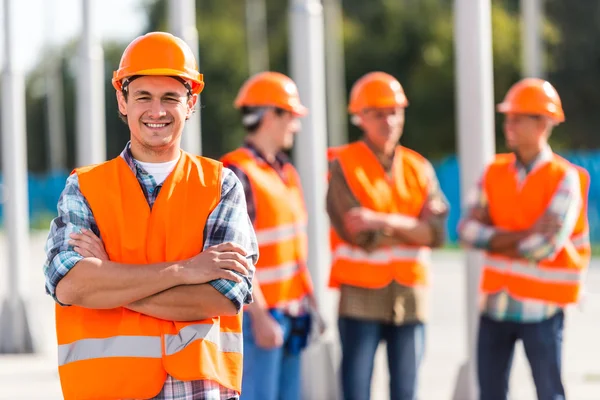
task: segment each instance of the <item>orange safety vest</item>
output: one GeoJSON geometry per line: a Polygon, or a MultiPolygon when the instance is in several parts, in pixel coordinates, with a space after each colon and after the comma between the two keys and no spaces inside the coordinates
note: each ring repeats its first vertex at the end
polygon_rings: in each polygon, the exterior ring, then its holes
{"type": "MultiPolygon", "coordinates": [[[[363,141],[359,141],[336,149],[335,153],[343,171],[346,180],[353,194],[362,206],[379,212],[401,214],[410,217],[418,217],[427,199],[428,193],[428,180],[425,167],[426,160],[419,154],[404,147],[397,147],[390,178],[386,173],[374,154],[363,141]]],[[[333,229],[331,233],[332,259],[332,268],[330,274],[329,287],[338,288],[343,284],[373,289],[384,287],[394,280],[405,286],[424,286],[428,284],[428,267],[430,263],[431,248],[422,246],[398,245],[377,249],[371,252],[367,252],[342,240],[333,229]]]]}
{"type": "Polygon", "coordinates": [[[269,308],[292,308],[298,306],[306,296],[313,291],[312,279],[306,266],[307,256],[307,215],[299,178],[294,167],[289,163],[284,166],[285,181],[268,163],[256,159],[248,149],[240,148],[225,155],[221,161],[226,165],[232,165],[244,172],[250,181],[256,214],[254,224],[259,247],[260,256],[256,266],[256,277],[269,308]]]}
{"type": "MultiPolygon", "coordinates": [[[[590,178],[587,173],[578,168],[584,202],[575,228],[568,242],[553,259],[545,259],[538,263],[523,259],[513,259],[487,251],[481,282],[481,290],[485,293],[494,293],[505,289],[513,298],[539,300],[562,306],[577,302],[580,292],[583,273],[589,261],[590,252],[587,216],[587,192],[590,178]]],[[[514,166],[515,158],[513,154],[496,155],[495,161],[488,167],[484,177],[484,189],[487,197],[490,217],[495,227],[509,231],[518,231],[530,228],[546,211],[556,190],[567,172],[574,165],[555,155],[552,160],[529,173],[524,183],[518,186],[514,176],[514,166]]]]}
{"type": "MultiPolygon", "coordinates": [[[[60,379],[65,399],[97,399],[152,398],[160,392],[168,374],[181,381],[211,380],[240,393],[242,372],[242,315],[228,316],[190,322],[165,321],[120,307],[113,309],[91,309],[75,306],[64,307],[56,305],[56,316],[60,379]]],[[[132,264],[131,268],[144,268],[144,264],[184,260],[203,252],[203,232],[207,217],[220,201],[222,165],[215,161],[183,153],[173,171],[165,181],[159,195],[151,210],[133,172],[122,157],[94,166],[76,169],[81,191],[88,201],[102,236],[106,251],[111,261],[132,264]]]]}
{"type": "Polygon", "coordinates": [[[580,166],[572,165],[577,169],[580,179],[581,195],[583,203],[574,231],[570,238],[569,246],[572,246],[581,258],[580,263],[586,266],[589,265],[591,257],[591,247],[589,235],[588,206],[588,201],[590,182],[590,176],[587,170],[580,166]]]}
{"type": "MultiPolygon", "coordinates": [[[[327,148],[327,159],[329,165],[335,158],[337,154],[345,145],[341,145],[343,146],[333,147],[327,148]]],[[[331,174],[329,169],[328,167],[327,176],[328,181],[330,180],[331,174]]]]}

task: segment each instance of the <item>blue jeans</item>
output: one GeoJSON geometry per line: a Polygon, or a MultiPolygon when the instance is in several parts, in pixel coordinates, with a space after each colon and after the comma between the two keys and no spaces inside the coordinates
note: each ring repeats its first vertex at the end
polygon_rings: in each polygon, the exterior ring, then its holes
{"type": "Polygon", "coordinates": [[[371,382],[375,354],[380,341],[385,340],[387,345],[387,353],[390,376],[390,400],[416,400],[419,367],[424,353],[425,326],[420,323],[414,323],[397,326],[378,322],[342,317],[338,321],[342,350],[342,364],[341,368],[343,396],[344,400],[370,400],[371,382]]]}
{"type": "MultiPolygon", "coordinates": [[[[244,313],[243,320],[243,343],[244,347],[242,389],[241,400],[300,400],[300,378],[301,361],[300,354],[293,355],[286,352],[284,347],[269,349],[263,349],[257,346],[254,340],[251,327],[252,321],[249,313],[244,313]]],[[[291,319],[284,315],[275,316],[284,331],[284,343],[288,340],[291,330],[291,319]]]]}
{"type": "Polygon", "coordinates": [[[564,319],[564,313],[560,312],[551,318],[538,323],[522,323],[498,321],[482,316],[480,320],[478,339],[478,376],[481,400],[506,400],[508,392],[510,371],[513,358],[515,345],[517,340],[522,340],[526,355],[530,365],[533,378],[536,388],[538,400],[565,400],[565,394],[561,378],[561,366],[564,319]]]}

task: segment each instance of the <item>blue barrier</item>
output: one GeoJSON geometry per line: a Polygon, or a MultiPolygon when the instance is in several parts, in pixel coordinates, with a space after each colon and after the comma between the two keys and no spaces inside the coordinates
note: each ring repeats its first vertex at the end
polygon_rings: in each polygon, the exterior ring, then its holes
{"type": "MultiPolygon", "coordinates": [[[[63,171],[59,172],[44,174],[29,174],[28,179],[28,206],[30,219],[34,219],[42,215],[55,215],[57,203],[69,173],[63,171]]],[[[0,201],[0,225],[3,221],[3,207],[0,201]]],[[[0,174],[0,185],[3,185],[3,178],[0,174]]],[[[1,191],[7,190],[3,186],[1,191]]]]}
{"type": "MultiPolygon", "coordinates": [[[[30,218],[34,219],[42,215],[55,215],[57,202],[68,175],[66,171],[44,174],[29,174],[28,181],[30,218]]],[[[589,171],[591,179],[589,195],[589,215],[591,240],[595,243],[600,243],[600,151],[579,151],[561,153],[561,155],[573,163],[581,166],[589,171]]],[[[451,242],[456,242],[457,238],[456,229],[460,216],[460,182],[458,161],[455,156],[450,156],[433,163],[442,188],[451,206],[448,222],[448,237],[451,242]]],[[[0,224],[3,216],[3,207],[0,203],[0,224]]],[[[3,179],[0,175],[0,185],[3,179]]]]}

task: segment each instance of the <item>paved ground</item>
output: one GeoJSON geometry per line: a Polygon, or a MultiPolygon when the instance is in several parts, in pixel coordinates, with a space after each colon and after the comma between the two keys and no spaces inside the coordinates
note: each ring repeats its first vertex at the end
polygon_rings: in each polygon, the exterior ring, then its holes
{"type": "MultiPolygon", "coordinates": [[[[435,265],[433,269],[433,287],[431,299],[431,322],[428,327],[426,357],[423,365],[420,395],[421,400],[451,400],[459,368],[466,356],[464,293],[464,271],[462,254],[455,252],[437,252],[435,256],[435,265]]],[[[53,303],[44,293],[42,272],[44,235],[34,235],[31,240],[30,269],[22,272],[28,273],[24,290],[28,292],[27,303],[29,320],[38,352],[36,355],[17,356],[0,355],[0,400],[53,400],[62,398],[55,366],[56,355],[53,319],[53,303]]],[[[579,400],[600,400],[600,350],[596,347],[600,337],[600,260],[595,260],[589,275],[587,289],[596,294],[590,294],[583,310],[573,309],[568,313],[565,337],[564,376],[568,392],[568,399],[579,400]]],[[[511,400],[532,400],[536,398],[531,381],[529,368],[524,360],[522,349],[519,349],[512,373],[511,400]]],[[[387,400],[387,385],[388,379],[382,345],[379,351],[373,384],[373,400],[387,400]]],[[[6,249],[4,241],[0,236],[0,278],[6,267],[6,249]]],[[[327,306],[333,312],[336,306],[334,294],[327,306]]],[[[5,280],[0,279],[0,294],[6,293],[5,280]]],[[[332,379],[324,375],[318,377],[330,384],[332,379]]],[[[314,400],[329,400],[329,395],[323,397],[313,397],[314,400]]],[[[306,362],[307,370],[314,371],[314,367],[306,362]]],[[[323,355],[317,351],[318,357],[323,355]]]]}

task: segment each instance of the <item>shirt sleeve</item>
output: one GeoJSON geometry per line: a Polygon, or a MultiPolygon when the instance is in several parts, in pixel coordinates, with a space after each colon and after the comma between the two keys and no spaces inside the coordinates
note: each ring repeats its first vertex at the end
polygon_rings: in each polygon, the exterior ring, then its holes
{"type": "Polygon", "coordinates": [[[59,304],[64,305],[56,298],[56,287],[60,281],[83,257],[77,253],[69,243],[71,233],[81,232],[82,227],[91,230],[100,238],[100,234],[89,204],[81,192],[77,174],[72,174],[68,178],[57,205],[58,216],[51,221],[50,230],[45,247],[46,257],[44,268],[46,292],[52,296],[59,304]]]}
{"type": "Polygon", "coordinates": [[[248,177],[241,169],[234,165],[224,165],[229,169],[235,174],[240,181],[244,191],[246,202],[246,206],[248,215],[253,224],[256,219],[256,208],[254,198],[250,181],[248,177]]]}
{"type": "Polygon", "coordinates": [[[420,215],[421,220],[427,221],[433,232],[434,240],[430,247],[437,247],[442,246],[446,238],[446,226],[450,205],[442,190],[434,169],[430,162],[427,162],[426,168],[428,177],[427,198],[426,202],[420,215]]]}
{"type": "Polygon", "coordinates": [[[230,242],[234,243],[245,249],[249,263],[249,276],[244,276],[242,282],[238,283],[225,279],[217,279],[208,283],[234,303],[238,312],[244,305],[252,303],[252,281],[255,271],[255,266],[259,256],[257,238],[252,223],[248,215],[244,190],[240,179],[228,168],[223,169],[221,200],[209,216],[205,228],[205,238],[204,249],[223,243],[230,242]]]}
{"type": "Polygon", "coordinates": [[[360,204],[352,192],[346,180],[341,166],[337,160],[333,160],[330,166],[330,179],[326,197],[326,208],[330,219],[331,225],[341,239],[349,243],[362,248],[367,251],[376,248],[379,241],[383,236],[383,232],[377,231],[367,231],[359,233],[352,238],[346,231],[343,220],[346,212],[355,207],[360,207],[360,204]]]}
{"type": "Polygon", "coordinates": [[[582,206],[582,201],[579,176],[576,168],[570,168],[561,182],[558,187],[552,198],[544,216],[550,216],[558,220],[563,222],[552,231],[544,235],[537,233],[531,234],[521,241],[518,246],[519,253],[525,258],[536,261],[540,261],[544,259],[552,259],[563,247],[573,232],[575,226],[582,206]]]}
{"type": "Polygon", "coordinates": [[[492,237],[496,231],[494,227],[489,224],[488,201],[485,191],[483,176],[471,191],[466,199],[465,208],[463,212],[463,217],[458,225],[458,234],[461,242],[467,247],[485,250],[489,248],[489,244],[492,237]]]}

